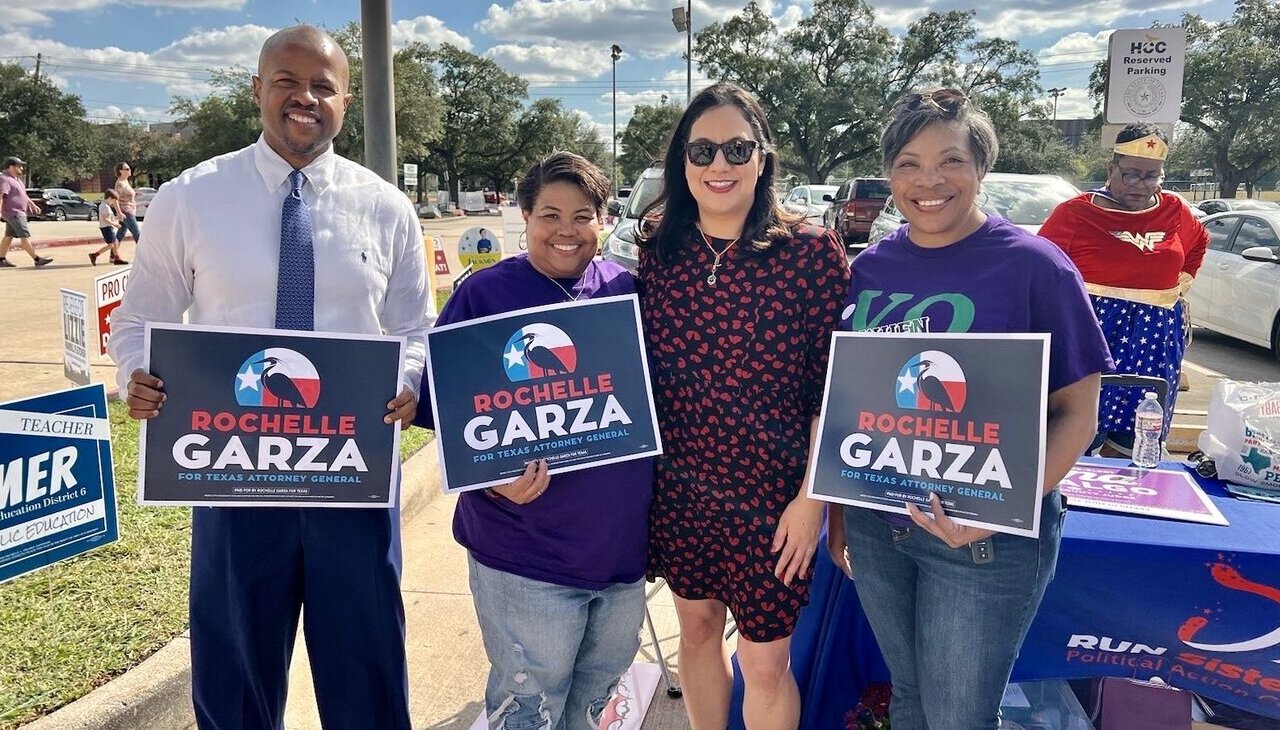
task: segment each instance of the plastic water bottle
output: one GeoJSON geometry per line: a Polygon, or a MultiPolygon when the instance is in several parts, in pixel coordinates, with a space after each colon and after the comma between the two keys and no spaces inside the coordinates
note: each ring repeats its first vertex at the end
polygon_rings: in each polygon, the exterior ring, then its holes
{"type": "Polygon", "coordinates": [[[1144,398],[1136,409],[1134,431],[1135,437],[1132,453],[1133,465],[1143,468],[1155,468],[1159,463],[1163,453],[1161,435],[1163,429],[1164,413],[1155,392],[1147,392],[1144,398]]]}

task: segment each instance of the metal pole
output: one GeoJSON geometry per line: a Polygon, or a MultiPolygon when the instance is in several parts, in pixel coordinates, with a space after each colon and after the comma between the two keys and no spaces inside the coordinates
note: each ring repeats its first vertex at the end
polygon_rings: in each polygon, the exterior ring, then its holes
{"type": "Polygon", "coordinates": [[[618,56],[614,53],[613,60],[613,160],[609,165],[609,177],[613,182],[613,197],[618,197],[618,56]]]}
{"type": "Polygon", "coordinates": [[[392,184],[397,182],[396,160],[397,162],[392,56],[390,38],[390,0],[361,0],[363,91],[364,110],[365,166],[392,184]]]}
{"type": "Polygon", "coordinates": [[[686,107],[690,103],[692,98],[691,91],[691,67],[692,57],[691,48],[692,28],[693,24],[692,15],[692,0],[688,0],[686,16],[687,22],[686,34],[687,38],[686,58],[687,64],[686,103],[686,107]]]}
{"type": "Polygon", "coordinates": [[[611,177],[613,193],[613,197],[617,198],[618,186],[617,153],[617,142],[618,138],[617,131],[616,98],[616,64],[622,53],[622,48],[614,43],[610,48],[612,64],[612,114],[613,118],[612,127],[612,146],[613,150],[611,164],[611,177]]]}
{"type": "Polygon", "coordinates": [[[39,82],[41,62],[42,62],[42,53],[37,53],[36,60],[35,68],[33,78],[36,83],[39,82]]]}

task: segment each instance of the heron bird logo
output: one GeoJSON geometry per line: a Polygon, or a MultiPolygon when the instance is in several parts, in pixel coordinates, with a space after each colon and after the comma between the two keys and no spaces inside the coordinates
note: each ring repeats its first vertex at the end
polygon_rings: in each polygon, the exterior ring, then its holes
{"type": "Polygon", "coordinates": [[[237,372],[234,389],[238,405],[254,407],[315,408],[320,391],[320,379],[315,367],[306,357],[295,351],[285,348],[267,348],[249,355],[237,372]]]}
{"type": "Polygon", "coordinates": [[[963,410],[967,397],[967,382],[964,372],[954,358],[944,352],[931,350],[919,353],[908,359],[900,370],[895,387],[895,396],[898,407],[906,409],[932,411],[946,413],[957,413],[963,410]]]}
{"type": "Polygon", "coordinates": [[[557,327],[544,323],[534,323],[520,328],[510,336],[503,349],[503,363],[506,374],[511,383],[551,376],[572,374],[576,369],[577,361],[576,346],[568,335],[557,327]]]}

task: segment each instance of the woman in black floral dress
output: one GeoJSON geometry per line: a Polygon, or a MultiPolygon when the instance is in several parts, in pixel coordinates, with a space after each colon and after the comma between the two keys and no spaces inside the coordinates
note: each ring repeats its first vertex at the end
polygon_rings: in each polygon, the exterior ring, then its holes
{"type": "Polygon", "coordinates": [[[748,727],[797,727],[800,697],[788,668],[789,643],[800,608],[807,602],[809,570],[822,520],[823,505],[804,496],[803,485],[811,437],[822,397],[829,344],[850,279],[845,251],[831,232],[805,225],[779,207],[773,187],[779,163],[771,132],[758,102],[738,86],[721,83],[695,95],[675,131],[666,155],[663,194],[647,212],[650,222],[640,256],[642,312],[656,379],[655,393],[664,446],[651,513],[650,573],[665,578],[675,595],[680,627],[680,670],[687,710],[694,730],[719,730],[727,725],[731,677],[723,635],[728,609],[741,632],[737,655],[746,686],[744,713],[748,727]]]}

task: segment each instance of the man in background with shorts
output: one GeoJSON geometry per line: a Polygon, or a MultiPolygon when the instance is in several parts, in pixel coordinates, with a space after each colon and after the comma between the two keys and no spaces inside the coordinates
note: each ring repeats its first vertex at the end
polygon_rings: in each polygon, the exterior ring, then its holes
{"type": "Polygon", "coordinates": [[[0,218],[4,219],[5,229],[3,238],[0,242],[0,267],[15,267],[14,263],[8,262],[6,257],[14,238],[19,239],[20,245],[32,258],[36,267],[50,264],[52,258],[38,256],[30,242],[31,235],[27,220],[27,212],[39,214],[40,208],[26,195],[25,182],[20,176],[26,167],[26,163],[16,156],[10,156],[5,159],[3,173],[0,177],[0,218]]]}

